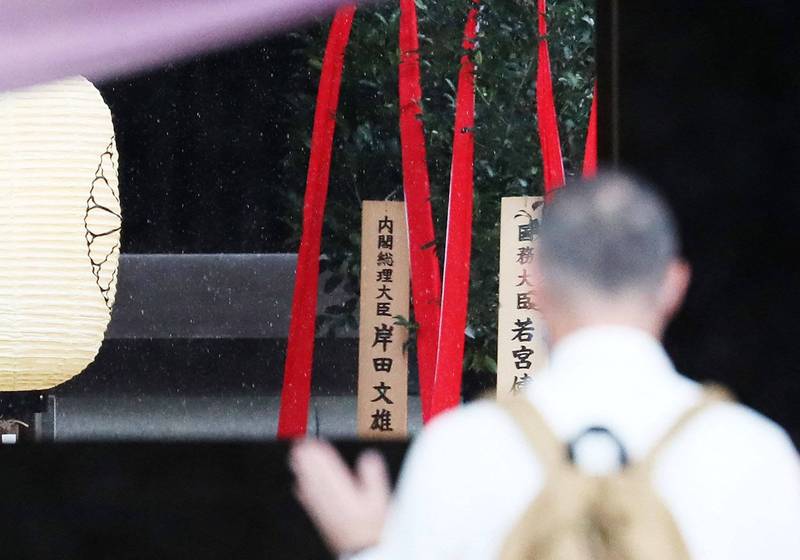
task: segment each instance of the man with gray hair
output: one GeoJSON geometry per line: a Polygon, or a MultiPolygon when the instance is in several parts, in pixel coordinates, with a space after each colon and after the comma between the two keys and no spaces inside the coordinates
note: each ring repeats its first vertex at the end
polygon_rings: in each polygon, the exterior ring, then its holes
{"type": "MultiPolygon", "coordinates": [[[[629,470],[626,465],[648,464],[647,483],[680,542],[666,543],[683,554],[644,555],[648,558],[749,559],[800,559],[800,463],[794,447],[782,429],[754,411],[731,402],[706,403],[707,390],[677,372],[660,343],[665,328],[682,303],[690,278],[690,267],[681,258],[675,223],[670,211],[653,190],[623,175],[602,175],[595,181],[567,186],[545,207],[536,260],[530,273],[535,280],[536,302],[546,321],[552,353],[548,369],[535,375],[515,404],[538,412],[516,417],[511,408],[486,401],[466,406],[436,418],[418,437],[408,455],[394,500],[390,503],[385,467],[375,454],[364,454],[352,474],[330,445],[310,440],[294,446],[290,461],[297,478],[297,495],[334,551],[360,559],[464,559],[509,558],[509,542],[524,521],[529,534],[544,526],[556,539],[559,529],[551,521],[568,505],[552,498],[553,467],[567,460],[594,479],[629,470]],[[544,453],[531,439],[559,447],[555,455],[544,453]],[[530,508],[547,499],[546,507],[530,508]]],[[[612,521],[629,528],[650,518],[612,521]]],[[[644,492],[627,503],[632,508],[648,499],[644,492]]],[[[663,535],[650,532],[654,546],[663,535]]]]}

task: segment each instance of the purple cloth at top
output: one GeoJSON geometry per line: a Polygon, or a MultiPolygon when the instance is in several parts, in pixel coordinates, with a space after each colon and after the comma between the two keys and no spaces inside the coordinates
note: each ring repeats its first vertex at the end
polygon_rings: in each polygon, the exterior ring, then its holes
{"type": "Polygon", "coordinates": [[[310,17],[328,14],[345,0],[0,0],[0,91],[79,74],[95,79],[110,78],[230,44],[259,37],[292,26],[310,17]]]}

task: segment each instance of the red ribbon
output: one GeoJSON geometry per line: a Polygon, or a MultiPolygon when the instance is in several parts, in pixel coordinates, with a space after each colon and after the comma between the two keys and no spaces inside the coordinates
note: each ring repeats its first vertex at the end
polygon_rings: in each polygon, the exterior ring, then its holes
{"type": "Polygon", "coordinates": [[[313,127],[310,156],[303,210],[302,234],[298,258],[279,415],[278,438],[290,438],[305,435],[307,428],[315,334],[320,250],[324,211],[329,181],[332,147],[345,52],[356,7],[346,6],[338,10],[330,27],[320,80],[313,127]]]}
{"type": "Polygon", "coordinates": [[[597,85],[595,81],[592,102],[589,119],[583,165],[583,176],[589,178],[595,177],[597,173],[598,165],[597,130],[597,85]]]}
{"type": "MultiPolygon", "coordinates": [[[[399,71],[400,125],[404,188],[409,237],[413,304],[418,325],[417,344],[423,420],[427,422],[434,415],[458,404],[460,398],[470,270],[474,174],[475,66],[470,55],[475,48],[479,0],[474,0],[465,27],[457,94],[445,262],[445,281],[440,305],[441,283],[435,241],[421,104],[421,85],[416,7],[414,0],[400,0],[400,64],[399,71]]],[[[315,331],[321,237],[344,56],[356,7],[347,5],[338,10],[329,31],[317,99],[303,212],[303,230],[299,252],[278,425],[278,438],[288,438],[306,434],[310,397],[315,331]]],[[[545,192],[549,193],[564,184],[564,171],[553,92],[546,24],[546,0],[538,0],[538,61],[536,91],[538,126],[543,156],[545,192]]],[[[584,157],[584,176],[594,176],[597,168],[596,84],[584,157]]]]}
{"type": "Polygon", "coordinates": [[[418,324],[417,345],[421,401],[424,422],[430,418],[431,398],[435,372],[440,308],[440,293],[441,287],[439,263],[436,251],[425,143],[420,101],[422,97],[416,8],[414,0],[401,0],[399,43],[400,51],[399,77],[400,127],[404,195],[405,199],[409,241],[413,306],[416,320],[418,324]]]}
{"type": "Polygon", "coordinates": [[[552,83],[551,67],[547,37],[546,6],[546,0],[538,0],[538,60],[536,90],[538,131],[542,151],[545,193],[549,193],[565,184],[565,178],[552,83]]]}
{"type": "Polygon", "coordinates": [[[478,0],[473,0],[473,5],[468,14],[462,45],[463,51],[457,89],[456,106],[449,200],[441,317],[439,327],[438,350],[431,416],[459,404],[461,388],[470,274],[473,200],[474,162],[475,66],[470,54],[475,51],[477,34],[478,0]]]}

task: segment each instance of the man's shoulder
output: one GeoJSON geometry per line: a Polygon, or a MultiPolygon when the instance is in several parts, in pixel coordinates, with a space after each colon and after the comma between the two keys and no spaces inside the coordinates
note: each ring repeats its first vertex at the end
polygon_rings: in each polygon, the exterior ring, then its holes
{"type": "MultiPolygon", "coordinates": [[[[674,449],[684,462],[687,458],[702,461],[707,465],[725,466],[727,470],[733,469],[770,468],[777,463],[788,464],[795,468],[799,464],[797,452],[789,436],[779,425],[751,408],[730,401],[714,405],[694,419],[675,438],[674,444],[667,449],[667,455],[675,456],[674,449]]],[[[466,453],[473,454],[476,448],[496,452],[527,445],[520,429],[498,403],[489,399],[482,399],[441,414],[426,427],[420,439],[425,441],[425,447],[438,449],[442,452],[456,454],[466,453]]]]}
{"type": "Polygon", "coordinates": [[[738,472],[743,478],[757,474],[763,475],[770,472],[780,472],[797,477],[800,473],[797,452],[789,436],[778,424],[747,406],[732,402],[723,402],[713,406],[693,420],[678,436],[668,455],[677,460],[695,462],[700,466],[716,469],[722,469],[731,477],[738,472]]]}
{"type": "Polygon", "coordinates": [[[436,488],[436,492],[463,491],[468,486],[471,499],[493,508],[499,503],[517,503],[521,507],[534,496],[542,480],[542,469],[533,450],[528,444],[522,432],[507,413],[496,403],[487,399],[464,405],[439,415],[429,423],[420,435],[416,438],[408,456],[407,467],[410,477],[418,481],[424,475],[436,488]],[[499,480],[516,480],[514,485],[494,484],[499,480]]]}
{"type": "Polygon", "coordinates": [[[497,430],[509,431],[514,427],[509,417],[495,401],[485,398],[463,405],[439,415],[427,425],[424,433],[434,437],[451,437],[466,434],[473,436],[497,434],[497,430]]]}
{"type": "Polygon", "coordinates": [[[796,527],[800,519],[800,462],[790,438],[778,425],[750,408],[735,403],[718,403],[692,419],[658,459],[653,475],[655,485],[680,527],[687,542],[698,557],[731,558],[794,558],[800,542],[796,535],[796,527]]]}
{"type": "Polygon", "coordinates": [[[744,443],[758,447],[774,447],[794,453],[794,447],[788,435],[778,424],[751,408],[735,402],[723,402],[713,406],[695,420],[694,431],[701,437],[705,439],[715,439],[732,444],[744,443]]]}
{"type": "Polygon", "coordinates": [[[520,430],[508,414],[496,402],[489,399],[482,399],[456,408],[439,415],[428,424],[415,442],[415,447],[424,449],[427,454],[434,454],[444,461],[471,459],[480,454],[482,461],[494,462],[509,457],[522,460],[529,460],[531,452],[520,430]]]}

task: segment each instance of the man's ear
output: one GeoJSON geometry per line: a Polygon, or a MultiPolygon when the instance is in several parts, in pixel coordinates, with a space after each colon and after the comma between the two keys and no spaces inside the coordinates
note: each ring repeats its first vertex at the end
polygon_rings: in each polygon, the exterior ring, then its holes
{"type": "Polygon", "coordinates": [[[685,299],[691,279],[691,267],[688,262],[682,259],[675,259],[668,265],[661,291],[660,298],[660,306],[666,320],[671,320],[681,307],[685,299]]]}

